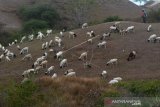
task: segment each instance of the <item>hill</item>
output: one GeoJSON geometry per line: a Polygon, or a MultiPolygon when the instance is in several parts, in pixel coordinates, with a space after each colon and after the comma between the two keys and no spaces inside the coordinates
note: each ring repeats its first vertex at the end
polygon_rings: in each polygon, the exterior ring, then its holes
{"type": "MultiPolygon", "coordinates": [[[[114,23],[107,23],[101,24],[94,26],[92,26],[84,30],[80,29],[74,30],[78,36],[75,40],[68,38],[68,32],[65,33],[65,37],[62,38],[65,45],[63,50],[66,51],[64,55],[68,60],[68,67],[61,69],[59,67],[59,61],[55,59],[53,54],[49,54],[48,60],[49,62],[48,66],[55,65],[55,70],[58,74],[58,76],[62,76],[65,71],[70,68],[74,69],[77,73],[77,77],[96,77],[104,70],[108,70],[108,75],[107,79],[111,79],[111,78],[119,76],[126,80],[134,80],[159,79],[160,74],[159,70],[160,68],[159,64],[160,54],[160,47],[159,43],[148,43],[147,40],[150,35],[154,33],[159,35],[159,28],[160,24],[156,23],[152,24],[153,28],[153,31],[149,33],[146,30],[147,24],[131,22],[121,22],[121,28],[125,28],[133,24],[136,28],[134,33],[131,33],[124,36],[121,36],[117,34],[112,34],[111,37],[107,41],[107,49],[101,48],[97,48],[97,45],[100,40],[100,37],[92,41],[95,42],[91,45],[85,43],[79,46],[72,48],[72,47],[81,43],[87,40],[86,36],[86,32],[91,30],[95,30],[96,35],[101,35],[105,32],[108,32],[108,28],[114,23]],[[92,68],[90,69],[84,68],[83,62],[78,60],[78,58],[83,51],[88,51],[88,62],[92,55],[92,49],[93,49],[92,68]],[[135,50],[139,53],[134,61],[128,62],[126,59],[130,51],[135,50]],[[106,62],[113,58],[118,58],[118,65],[114,67],[112,66],[106,66],[106,62]]],[[[49,50],[41,50],[41,44],[47,41],[54,40],[54,36],[58,34],[53,34],[53,35],[43,40],[44,41],[35,40],[32,42],[26,42],[23,44],[18,44],[22,47],[29,46],[29,51],[33,56],[33,60],[28,62],[29,61],[22,61],[23,56],[19,55],[19,52],[15,46],[7,48],[9,49],[17,54],[17,58],[10,62],[6,62],[4,61],[0,62],[0,77],[2,81],[8,80],[7,76],[12,78],[19,79],[23,78],[21,76],[24,70],[31,68],[31,66],[36,59],[41,56],[44,52],[49,50]]],[[[45,69],[39,73],[36,77],[43,76],[45,69]]]]}
{"type": "MultiPolygon", "coordinates": [[[[70,7],[72,7],[71,4],[71,0],[44,0],[20,0],[22,1],[16,0],[0,0],[0,15],[1,15],[0,19],[0,23],[3,23],[5,26],[5,28],[12,29],[17,29],[21,28],[22,22],[21,24],[21,20],[17,15],[17,11],[20,7],[28,5],[33,6],[31,5],[40,4],[44,4],[48,3],[54,6],[56,10],[60,13],[60,15],[63,20],[63,24],[66,24],[67,26],[73,24],[73,18],[74,14],[70,12],[69,11],[70,7]]],[[[140,13],[140,7],[127,0],[94,0],[96,1],[95,5],[91,7],[91,10],[86,14],[89,14],[89,18],[86,21],[94,23],[103,21],[106,17],[111,16],[117,15],[124,19],[133,19],[139,17],[140,13]],[[129,11],[132,10],[132,12],[129,11]]]]}

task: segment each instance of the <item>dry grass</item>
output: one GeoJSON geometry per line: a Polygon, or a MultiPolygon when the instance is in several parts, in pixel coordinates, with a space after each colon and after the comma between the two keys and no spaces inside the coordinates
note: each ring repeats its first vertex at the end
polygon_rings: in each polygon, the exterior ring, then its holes
{"type": "MultiPolygon", "coordinates": [[[[93,100],[94,101],[99,97],[101,92],[104,91],[106,85],[105,85],[104,81],[101,80],[97,78],[67,78],[63,77],[55,79],[52,79],[48,77],[43,77],[38,80],[37,81],[38,85],[39,84],[43,91],[44,93],[44,89],[46,93],[51,96],[53,96],[49,98],[53,98],[54,95],[55,97],[56,95],[57,99],[62,99],[57,102],[61,103],[60,102],[60,101],[62,102],[61,104],[64,104],[66,106],[78,107],[89,106],[93,106],[94,104],[93,100]],[[67,103],[68,102],[70,103],[67,103]],[[88,105],[89,104],[91,105],[88,105]]],[[[55,101],[54,106],[56,103],[55,101]]]]}

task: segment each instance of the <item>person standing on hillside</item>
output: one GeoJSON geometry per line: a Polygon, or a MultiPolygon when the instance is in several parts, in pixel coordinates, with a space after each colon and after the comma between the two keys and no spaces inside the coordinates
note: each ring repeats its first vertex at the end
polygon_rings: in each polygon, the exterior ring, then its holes
{"type": "Polygon", "coordinates": [[[144,24],[145,23],[146,23],[147,18],[147,14],[145,10],[143,8],[142,10],[142,16],[141,16],[144,24]]]}

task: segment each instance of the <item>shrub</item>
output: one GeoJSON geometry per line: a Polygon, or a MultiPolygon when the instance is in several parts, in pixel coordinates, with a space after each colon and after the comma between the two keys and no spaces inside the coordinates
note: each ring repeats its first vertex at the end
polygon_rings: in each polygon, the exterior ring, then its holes
{"type": "Polygon", "coordinates": [[[124,19],[122,19],[118,16],[109,16],[111,17],[107,17],[104,21],[105,22],[109,22],[118,21],[122,21],[124,19]]]}
{"type": "Polygon", "coordinates": [[[146,96],[151,97],[156,96],[160,96],[160,81],[136,81],[132,82],[122,82],[118,84],[120,87],[123,87],[128,90],[135,96],[142,96],[140,97],[146,96]]]}
{"type": "Polygon", "coordinates": [[[44,29],[47,28],[51,28],[56,26],[57,22],[59,22],[60,18],[59,15],[55,9],[49,5],[35,5],[31,7],[31,6],[24,7],[20,9],[18,15],[19,13],[19,15],[23,20],[25,22],[23,27],[23,31],[27,31],[27,32],[31,30],[43,29],[44,27],[44,29]]]}
{"type": "Polygon", "coordinates": [[[151,22],[160,22],[160,8],[157,10],[151,10],[148,14],[148,21],[151,22]]]}
{"type": "Polygon", "coordinates": [[[10,107],[28,107],[35,104],[35,100],[32,96],[36,91],[38,89],[36,85],[34,85],[36,84],[30,81],[27,82],[23,84],[18,85],[14,85],[16,84],[10,86],[10,88],[9,86],[6,92],[7,96],[6,101],[7,99],[7,106],[10,107]]]}
{"type": "Polygon", "coordinates": [[[47,22],[42,20],[39,20],[34,19],[30,20],[24,23],[23,28],[23,32],[31,32],[32,30],[32,32],[36,30],[44,29],[49,27],[47,22]]]}

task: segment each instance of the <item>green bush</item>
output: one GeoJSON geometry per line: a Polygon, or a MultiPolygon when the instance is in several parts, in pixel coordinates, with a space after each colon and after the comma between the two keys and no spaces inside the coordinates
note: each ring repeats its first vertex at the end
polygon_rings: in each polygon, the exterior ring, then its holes
{"type": "Polygon", "coordinates": [[[31,7],[31,6],[24,7],[20,9],[18,15],[19,13],[19,15],[23,20],[24,22],[23,31],[27,31],[27,32],[31,30],[43,29],[44,27],[44,29],[47,28],[51,28],[55,27],[58,22],[60,21],[60,17],[56,10],[52,7],[49,5],[35,5],[31,7]]]}
{"type": "Polygon", "coordinates": [[[46,21],[33,19],[31,20],[30,20],[24,23],[23,28],[23,32],[33,32],[37,30],[45,29],[49,27],[48,23],[46,21]]]}
{"type": "Polygon", "coordinates": [[[109,89],[107,90],[101,94],[101,96],[96,102],[96,107],[104,107],[104,102],[105,98],[110,97],[120,97],[121,96],[120,92],[115,89],[109,89]]]}
{"type": "Polygon", "coordinates": [[[7,96],[6,100],[7,102],[7,106],[10,107],[29,107],[35,104],[36,103],[36,99],[33,97],[32,96],[36,91],[38,88],[35,84],[36,83],[34,83],[30,81],[27,82],[23,84],[18,85],[14,85],[16,84],[10,86],[10,88],[9,86],[6,92],[7,96]]]}
{"type": "Polygon", "coordinates": [[[158,81],[141,81],[127,82],[122,82],[118,84],[120,87],[123,87],[128,90],[135,96],[139,96],[144,97],[142,96],[147,97],[145,96],[149,97],[160,96],[160,81],[156,80],[158,81]]]}
{"type": "Polygon", "coordinates": [[[107,17],[104,21],[105,22],[109,22],[118,21],[122,21],[124,19],[122,19],[118,16],[109,16],[111,17],[107,17]]]}
{"type": "Polygon", "coordinates": [[[151,22],[160,22],[160,8],[157,10],[151,10],[148,14],[148,21],[151,22]]]}

